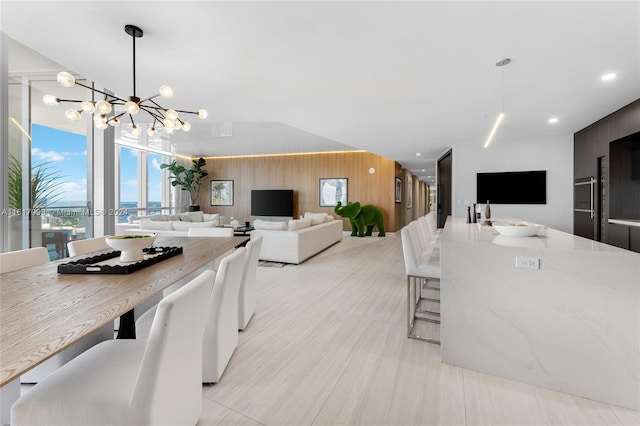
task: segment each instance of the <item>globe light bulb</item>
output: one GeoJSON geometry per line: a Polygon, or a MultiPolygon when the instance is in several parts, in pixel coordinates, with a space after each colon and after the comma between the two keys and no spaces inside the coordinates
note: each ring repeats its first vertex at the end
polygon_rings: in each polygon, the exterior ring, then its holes
{"type": "Polygon", "coordinates": [[[183,131],[188,132],[191,130],[191,124],[188,122],[183,122],[181,127],[183,131]]]}
{"type": "Polygon", "coordinates": [[[81,116],[80,112],[76,110],[72,109],[67,109],[65,112],[65,116],[71,121],[76,121],[80,120],[81,116]]]}
{"type": "Polygon", "coordinates": [[[120,123],[120,122],[119,118],[115,117],[112,117],[106,122],[110,125],[114,127],[119,125],[120,123]]]}
{"type": "Polygon", "coordinates": [[[64,71],[57,73],[57,79],[58,83],[65,87],[70,87],[74,85],[75,85],[75,77],[71,74],[65,71],[64,71]]]}
{"type": "Polygon", "coordinates": [[[170,98],[172,97],[174,93],[172,88],[171,87],[167,85],[164,85],[159,88],[159,90],[160,96],[164,98],[170,98]]]}
{"type": "Polygon", "coordinates": [[[136,136],[139,136],[141,132],[141,131],[140,127],[134,124],[133,126],[132,124],[132,134],[136,136]]]}
{"type": "Polygon", "coordinates": [[[173,128],[164,127],[164,132],[168,134],[172,134],[174,130],[173,128]]]}
{"type": "Polygon", "coordinates": [[[155,127],[152,127],[147,129],[147,132],[149,136],[153,137],[157,135],[157,129],[156,131],[155,127]]]}
{"type": "Polygon", "coordinates": [[[106,123],[106,116],[104,115],[95,114],[93,119],[96,124],[97,126],[97,124],[102,122],[106,123]]]}
{"type": "Polygon", "coordinates": [[[170,129],[174,129],[176,126],[176,121],[167,118],[163,120],[163,125],[165,129],[170,128],[170,129]]]}
{"type": "Polygon", "coordinates": [[[112,110],[112,106],[109,102],[105,100],[101,100],[96,103],[95,108],[97,112],[103,115],[109,114],[112,110]]]}
{"type": "Polygon", "coordinates": [[[198,117],[201,119],[206,119],[208,116],[208,112],[204,109],[200,109],[198,112],[198,117]]]}
{"type": "Polygon", "coordinates": [[[96,128],[103,130],[107,128],[108,126],[106,122],[95,122],[96,128]]]}
{"type": "Polygon", "coordinates": [[[95,107],[92,101],[82,101],[80,104],[81,107],[83,112],[88,113],[92,113],[95,111],[95,107]]]}
{"type": "Polygon", "coordinates": [[[132,101],[127,101],[124,105],[125,110],[130,114],[133,115],[137,114],[139,111],[139,106],[136,102],[132,101]]]}
{"type": "Polygon", "coordinates": [[[50,106],[54,106],[59,104],[59,100],[55,95],[49,94],[47,94],[43,96],[43,101],[45,104],[46,105],[50,106]]]}
{"type": "Polygon", "coordinates": [[[175,110],[171,109],[167,110],[166,109],[165,116],[166,118],[171,120],[175,120],[178,118],[178,114],[175,110]]]}

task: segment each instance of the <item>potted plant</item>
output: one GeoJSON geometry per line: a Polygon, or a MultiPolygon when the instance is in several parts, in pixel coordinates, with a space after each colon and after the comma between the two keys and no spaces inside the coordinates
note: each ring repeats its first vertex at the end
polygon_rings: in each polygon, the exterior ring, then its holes
{"type": "Polygon", "coordinates": [[[62,186],[65,182],[61,180],[65,177],[61,172],[53,170],[50,166],[50,162],[41,163],[32,167],[31,176],[31,202],[30,206],[23,204],[22,184],[23,174],[22,162],[13,155],[9,153],[8,184],[8,206],[14,213],[9,218],[9,250],[17,250],[22,248],[22,226],[23,216],[28,211],[29,221],[32,232],[32,246],[41,246],[41,219],[42,211],[59,199],[62,194],[62,186]]]}
{"type": "Polygon", "coordinates": [[[196,202],[199,192],[203,182],[203,178],[208,175],[207,171],[202,168],[206,165],[205,159],[201,157],[197,160],[192,160],[193,165],[188,170],[185,166],[178,164],[174,158],[169,164],[165,163],[160,165],[160,169],[167,169],[170,173],[169,177],[172,186],[180,186],[182,190],[188,191],[190,196],[190,203],[189,210],[194,211],[200,210],[196,202]]]}

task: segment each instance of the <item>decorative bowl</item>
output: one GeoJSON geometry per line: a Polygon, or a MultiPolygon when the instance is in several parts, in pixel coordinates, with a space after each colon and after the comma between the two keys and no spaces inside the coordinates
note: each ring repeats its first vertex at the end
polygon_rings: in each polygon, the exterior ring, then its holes
{"type": "Polygon", "coordinates": [[[500,234],[513,237],[528,237],[537,235],[544,227],[543,225],[521,221],[494,221],[492,224],[493,228],[500,234]]]}
{"type": "Polygon", "coordinates": [[[106,242],[110,247],[121,252],[120,259],[121,262],[136,262],[144,259],[144,254],[143,249],[153,244],[156,238],[156,234],[142,234],[138,235],[134,234],[129,234],[125,235],[122,235],[107,237],[106,242]]]}

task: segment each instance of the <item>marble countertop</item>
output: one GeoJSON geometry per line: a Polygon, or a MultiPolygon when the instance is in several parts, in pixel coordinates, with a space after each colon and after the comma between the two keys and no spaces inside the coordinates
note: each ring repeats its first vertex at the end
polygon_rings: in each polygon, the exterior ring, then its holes
{"type": "MultiPolygon", "coordinates": [[[[620,248],[557,230],[546,227],[536,236],[530,237],[511,237],[499,234],[492,226],[478,223],[467,223],[459,218],[449,218],[447,222],[448,228],[442,237],[453,243],[471,242],[476,243],[490,243],[495,245],[536,249],[555,249],[576,250],[598,252],[615,252],[622,253],[627,251],[620,248]]],[[[495,221],[519,221],[513,218],[496,218],[495,221]]],[[[637,226],[640,226],[639,220],[637,226]]]]}
{"type": "Polygon", "coordinates": [[[467,224],[464,218],[449,217],[440,238],[441,280],[440,284],[441,340],[441,358],[443,362],[526,383],[633,409],[640,411],[640,254],[545,227],[536,237],[505,237],[489,225],[467,224]],[[537,266],[531,269],[518,267],[518,257],[537,260],[537,266]]]}
{"type": "Polygon", "coordinates": [[[608,222],[613,224],[617,224],[635,227],[640,227],[640,220],[628,219],[609,219],[608,222]]]}

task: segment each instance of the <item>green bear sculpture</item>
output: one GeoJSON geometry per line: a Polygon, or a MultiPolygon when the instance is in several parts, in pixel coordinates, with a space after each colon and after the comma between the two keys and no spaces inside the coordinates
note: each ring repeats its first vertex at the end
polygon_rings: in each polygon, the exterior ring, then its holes
{"type": "Polygon", "coordinates": [[[374,226],[378,228],[380,238],[385,236],[383,214],[381,210],[376,206],[370,205],[361,206],[359,202],[350,202],[344,206],[339,201],[333,210],[337,215],[348,218],[351,224],[352,230],[351,236],[359,236],[357,237],[371,236],[374,226]]]}

